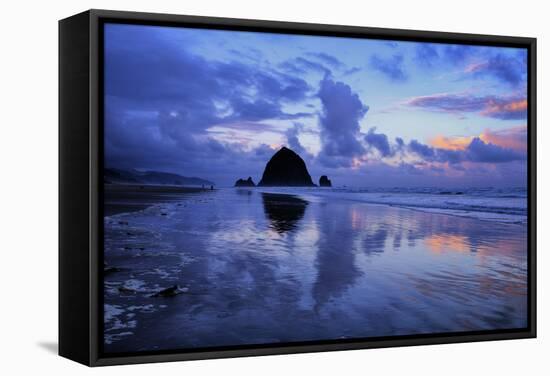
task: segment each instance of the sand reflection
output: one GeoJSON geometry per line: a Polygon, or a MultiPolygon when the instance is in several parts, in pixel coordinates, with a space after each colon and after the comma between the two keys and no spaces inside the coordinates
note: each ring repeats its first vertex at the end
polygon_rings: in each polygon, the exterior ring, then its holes
{"type": "Polygon", "coordinates": [[[426,237],[424,241],[429,250],[436,254],[440,254],[447,251],[456,252],[466,252],[470,250],[470,247],[466,236],[440,233],[438,234],[433,234],[426,237]]]}

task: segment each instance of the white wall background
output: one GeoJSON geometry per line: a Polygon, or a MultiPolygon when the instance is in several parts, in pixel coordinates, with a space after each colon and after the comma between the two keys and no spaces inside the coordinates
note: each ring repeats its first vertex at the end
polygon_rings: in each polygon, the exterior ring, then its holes
{"type": "Polygon", "coordinates": [[[409,375],[490,375],[542,374],[550,370],[549,321],[550,266],[547,252],[550,241],[548,235],[550,202],[546,192],[549,188],[550,145],[545,106],[548,102],[550,27],[544,1],[417,0],[380,1],[340,0],[330,1],[268,0],[264,1],[224,0],[169,1],[117,0],[34,2],[20,0],[3,2],[0,38],[0,88],[2,95],[0,115],[0,258],[0,373],[6,375],[42,372],[61,375],[99,374],[108,375],[174,374],[197,375],[300,375],[404,374],[409,375]],[[539,291],[539,339],[526,340],[400,348],[160,364],[89,369],[55,355],[57,334],[57,20],[90,8],[97,8],[306,22],[538,37],[539,177],[539,245],[538,249],[539,291]]]}

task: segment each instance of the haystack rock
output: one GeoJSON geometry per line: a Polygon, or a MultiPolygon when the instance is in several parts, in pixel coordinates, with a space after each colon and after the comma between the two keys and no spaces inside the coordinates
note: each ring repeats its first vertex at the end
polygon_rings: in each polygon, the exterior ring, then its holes
{"type": "Polygon", "coordinates": [[[324,175],[320,177],[319,182],[319,186],[324,187],[332,187],[332,184],[330,179],[325,175],[324,175]]]}
{"type": "Polygon", "coordinates": [[[255,185],[251,177],[247,177],[249,178],[246,180],[242,179],[238,179],[235,184],[235,187],[255,187],[255,185]]]}
{"type": "Polygon", "coordinates": [[[284,147],[274,154],[265,167],[262,178],[258,185],[259,186],[307,186],[305,187],[315,186],[308,171],[305,163],[301,157],[293,151],[285,147],[284,147]]]}

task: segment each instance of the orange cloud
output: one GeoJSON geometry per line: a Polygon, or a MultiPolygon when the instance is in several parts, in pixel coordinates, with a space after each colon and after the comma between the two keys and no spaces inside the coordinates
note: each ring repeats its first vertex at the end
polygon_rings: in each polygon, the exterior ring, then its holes
{"type": "Polygon", "coordinates": [[[474,137],[479,137],[483,142],[493,144],[501,147],[518,151],[525,151],[527,148],[527,127],[523,125],[496,131],[487,129],[477,136],[452,136],[448,137],[440,135],[428,141],[430,145],[437,148],[449,150],[465,150],[470,144],[474,137]]]}
{"type": "Polygon", "coordinates": [[[486,116],[491,116],[497,114],[507,113],[508,114],[519,113],[523,113],[527,111],[527,99],[523,99],[510,102],[505,102],[493,100],[488,101],[486,109],[480,114],[486,116]]]}
{"type": "Polygon", "coordinates": [[[431,146],[442,149],[453,150],[464,150],[470,144],[473,137],[447,137],[440,135],[430,140],[431,146]]]}
{"type": "Polygon", "coordinates": [[[493,131],[487,130],[483,132],[480,136],[481,140],[487,143],[491,143],[499,146],[517,151],[523,151],[527,150],[527,130],[526,126],[519,126],[511,128],[497,131],[493,131]]]}

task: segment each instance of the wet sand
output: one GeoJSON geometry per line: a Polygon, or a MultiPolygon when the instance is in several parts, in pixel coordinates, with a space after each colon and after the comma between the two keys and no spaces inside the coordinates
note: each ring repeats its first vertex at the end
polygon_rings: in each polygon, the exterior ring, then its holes
{"type": "Polygon", "coordinates": [[[242,188],[179,195],[179,200],[151,206],[141,211],[105,218],[105,262],[118,270],[105,274],[105,351],[114,352],[177,349],[398,335],[520,328],[527,324],[527,276],[526,225],[493,222],[387,206],[359,203],[348,200],[261,193],[257,190],[242,188]],[[170,297],[153,297],[160,290],[178,285],[178,294],[170,297]]]}
{"type": "Polygon", "coordinates": [[[117,214],[136,211],[140,211],[155,204],[172,202],[181,200],[182,195],[202,193],[211,190],[207,188],[174,186],[148,185],[110,184],[104,184],[104,216],[109,216],[117,214]]]}

